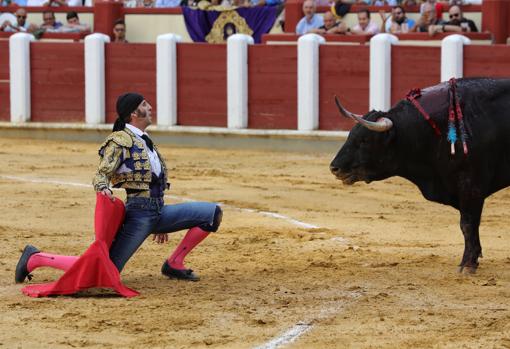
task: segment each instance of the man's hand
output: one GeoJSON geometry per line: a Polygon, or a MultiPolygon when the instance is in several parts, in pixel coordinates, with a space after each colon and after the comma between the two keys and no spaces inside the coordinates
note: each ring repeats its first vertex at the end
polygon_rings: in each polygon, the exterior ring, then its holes
{"type": "Polygon", "coordinates": [[[154,241],[159,244],[161,244],[167,242],[168,242],[168,234],[166,233],[162,233],[160,234],[154,234],[153,237],[153,241],[154,241]]]}
{"type": "Polygon", "coordinates": [[[106,188],[101,190],[101,194],[107,196],[111,201],[115,201],[115,197],[113,195],[112,191],[110,189],[106,188]]]}

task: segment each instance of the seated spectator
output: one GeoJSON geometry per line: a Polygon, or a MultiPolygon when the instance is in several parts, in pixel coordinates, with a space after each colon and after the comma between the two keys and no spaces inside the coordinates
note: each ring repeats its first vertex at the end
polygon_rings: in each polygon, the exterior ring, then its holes
{"type": "Polygon", "coordinates": [[[423,11],[414,28],[413,27],[413,31],[420,32],[428,32],[431,25],[439,25],[443,22],[437,18],[437,13],[434,4],[428,2],[424,3],[423,11]]]}
{"type": "Polygon", "coordinates": [[[296,27],[296,34],[302,35],[308,33],[313,29],[317,29],[324,25],[323,16],[316,14],[316,6],[314,1],[310,0],[305,0],[302,7],[303,11],[305,15],[298,23],[296,27]]]}
{"type": "Polygon", "coordinates": [[[358,24],[353,27],[350,31],[352,34],[361,35],[372,35],[376,34],[380,32],[378,25],[374,21],[370,20],[370,13],[368,9],[363,9],[358,12],[357,16],[358,18],[358,24]]]}
{"type": "Polygon", "coordinates": [[[309,32],[319,34],[345,34],[347,31],[347,25],[342,21],[337,22],[335,17],[331,11],[329,11],[324,14],[323,19],[324,25],[316,29],[313,29],[309,32]]]}
{"type": "Polygon", "coordinates": [[[376,0],[373,5],[376,6],[397,6],[397,0],[376,0]]]}
{"type": "Polygon", "coordinates": [[[16,24],[12,24],[10,21],[6,21],[0,25],[0,31],[11,32],[25,32],[33,30],[37,26],[31,25],[26,21],[27,15],[27,11],[23,8],[18,8],[15,13],[16,20],[16,24]]]}
{"type": "Polygon", "coordinates": [[[90,31],[90,27],[86,24],[81,24],[79,20],[78,14],[74,11],[72,11],[67,13],[66,17],[67,21],[67,24],[62,27],[61,30],[63,32],[85,32],[90,31]]]}
{"type": "Polygon", "coordinates": [[[156,8],[162,8],[175,7],[179,7],[181,2],[181,0],[156,0],[155,5],[156,8]]]}
{"type": "Polygon", "coordinates": [[[420,14],[421,16],[424,12],[425,6],[427,3],[431,5],[435,8],[436,13],[436,17],[438,20],[442,20],[442,16],[445,8],[443,3],[436,0],[424,0],[422,4],[420,6],[420,14]]]}
{"type": "Polygon", "coordinates": [[[55,16],[55,14],[51,11],[44,11],[43,14],[43,24],[41,25],[41,29],[43,29],[46,31],[50,32],[54,32],[58,31],[62,27],[62,23],[56,21],[55,16]]]}
{"type": "Polygon", "coordinates": [[[143,0],[142,3],[142,7],[147,8],[153,8],[155,7],[155,3],[154,0],[143,0]]]}
{"type": "Polygon", "coordinates": [[[119,19],[115,21],[115,22],[113,30],[114,37],[113,42],[118,43],[128,43],[128,42],[125,37],[126,32],[126,28],[125,23],[123,19],[119,19]]]}
{"type": "Polygon", "coordinates": [[[66,1],[67,0],[28,0],[27,2],[27,6],[66,6],[68,5],[66,1]]]}
{"type": "Polygon", "coordinates": [[[285,2],[282,0],[251,0],[251,5],[254,6],[277,6],[282,4],[285,2]]]}
{"type": "Polygon", "coordinates": [[[458,5],[453,5],[449,10],[449,15],[450,21],[446,22],[441,25],[433,25],[429,26],[429,34],[432,35],[439,32],[478,32],[478,29],[473,21],[464,17],[463,16],[461,9],[458,5]]]}
{"type": "Polygon", "coordinates": [[[413,30],[416,23],[414,20],[407,17],[404,8],[401,6],[396,6],[392,8],[392,15],[388,17],[385,16],[384,12],[380,12],[383,24],[381,27],[381,31],[395,34],[398,33],[406,33],[413,30]]]}

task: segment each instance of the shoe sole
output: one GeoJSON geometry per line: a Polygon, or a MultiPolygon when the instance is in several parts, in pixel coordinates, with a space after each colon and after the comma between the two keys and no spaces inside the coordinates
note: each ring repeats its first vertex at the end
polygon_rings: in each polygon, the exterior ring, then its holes
{"type": "Polygon", "coordinates": [[[15,282],[18,283],[23,283],[29,274],[28,269],[27,271],[27,266],[29,258],[34,254],[40,252],[37,248],[31,245],[26,245],[18,262],[16,267],[15,276],[15,282]]]}

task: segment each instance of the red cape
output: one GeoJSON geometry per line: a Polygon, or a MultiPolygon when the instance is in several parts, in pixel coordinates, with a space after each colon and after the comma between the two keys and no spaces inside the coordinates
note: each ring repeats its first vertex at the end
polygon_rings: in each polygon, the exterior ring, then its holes
{"type": "Polygon", "coordinates": [[[53,295],[69,295],[92,287],[111,288],[124,297],[132,297],[140,294],[136,291],[124,286],[121,282],[119,272],[109,257],[109,249],[116,234],[124,219],[125,210],[123,202],[117,198],[112,202],[107,196],[98,193],[96,197],[95,220],[95,240],[80,258],[55,282],[43,284],[36,284],[27,286],[22,289],[23,294],[33,297],[41,297],[53,295]]]}

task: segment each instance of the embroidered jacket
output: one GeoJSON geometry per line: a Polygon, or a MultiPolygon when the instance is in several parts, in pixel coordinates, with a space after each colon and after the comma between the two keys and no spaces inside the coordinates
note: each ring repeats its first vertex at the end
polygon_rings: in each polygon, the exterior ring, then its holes
{"type": "MultiPolygon", "coordinates": [[[[142,141],[139,140],[134,133],[127,128],[123,130],[115,132],[109,135],[103,144],[99,148],[100,163],[93,180],[93,186],[97,192],[109,187],[110,181],[113,187],[120,188],[140,190],[149,190],[151,182],[153,179],[149,157],[142,141]]],[[[166,165],[161,155],[155,145],[154,147],[161,164],[161,173],[159,177],[162,187],[161,192],[169,187],[166,165]]]]}

